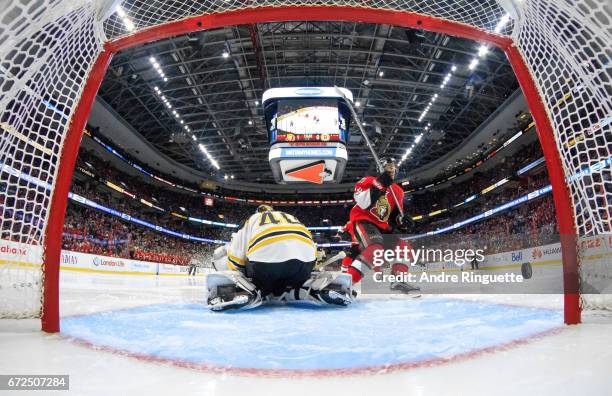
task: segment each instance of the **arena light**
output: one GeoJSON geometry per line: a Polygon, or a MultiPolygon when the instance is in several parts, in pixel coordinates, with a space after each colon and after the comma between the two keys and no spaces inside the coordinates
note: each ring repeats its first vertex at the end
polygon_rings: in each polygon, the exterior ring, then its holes
{"type": "Polygon", "coordinates": [[[545,162],[545,158],[543,157],[542,157],[537,160],[529,164],[522,168],[517,171],[517,175],[521,175],[528,171],[545,162]]]}
{"type": "Polygon", "coordinates": [[[223,51],[222,56],[223,58],[227,58],[229,57],[229,53],[227,51],[223,51]]]}
{"type": "Polygon", "coordinates": [[[510,16],[509,14],[505,14],[500,20],[494,30],[495,33],[500,33],[505,26],[510,20],[510,16]]]}
{"type": "Polygon", "coordinates": [[[135,30],[135,26],[131,19],[130,19],[125,11],[119,6],[116,7],[116,12],[124,24],[127,30],[131,32],[131,31],[135,30]]]}
{"type": "Polygon", "coordinates": [[[193,141],[197,141],[197,139],[195,135],[191,135],[191,137],[193,141]]]}
{"type": "Polygon", "coordinates": [[[486,56],[489,50],[488,46],[484,45],[481,45],[478,50],[478,55],[479,57],[483,57],[486,56]]]}
{"type": "Polygon", "coordinates": [[[474,70],[478,64],[479,62],[480,61],[476,58],[473,58],[468,67],[470,71],[471,70],[474,70]]]}
{"type": "Polygon", "coordinates": [[[476,199],[478,195],[476,194],[473,195],[467,198],[463,201],[462,200],[461,204],[465,204],[470,202],[476,199]]]}
{"type": "Polygon", "coordinates": [[[486,188],[481,191],[481,195],[483,195],[504,184],[508,182],[510,180],[507,178],[503,178],[505,179],[500,180],[492,185],[486,188]]]}
{"type": "Polygon", "coordinates": [[[117,6],[116,9],[116,11],[120,18],[124,18],[128,16],[127,15],[123,9],[119,6],[117,6]]]}
{"type": "Polygon", "coordinates": [[[502,148],[506,147],[507,146],[513,142],[521,136],[523,135],[523,131],[518,131],[518,132],[506,141],[502,146],[502,148]]]}
{"type": "Polygon", "coordinates": [[[205,154],[211,164],[218,170],[220,170],[220,167],[217,161],[212,157],[203,144],[199,144],[198,146],[201,151],[205,154]]]}
{"type": "Polygon", "coordinates": [[[356,101],[355,103],[355,107],[360,107],[361,105],[360,101],[356,101]]]}
{"type": "Polygon", "coordinates": [[[454,72],[457,70],[457,67],[458,66],[454,65],[451,67],[451,71],[454,72]]]}

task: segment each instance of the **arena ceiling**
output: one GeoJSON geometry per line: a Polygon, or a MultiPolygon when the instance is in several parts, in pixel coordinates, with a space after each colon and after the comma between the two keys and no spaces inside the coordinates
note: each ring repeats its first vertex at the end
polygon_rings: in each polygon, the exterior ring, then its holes
{"type": "MultiPolygon", "coordinates": [[[[268,88],[299,86],[337,86],[349,88],[360,105],[357,109],[379,155],[401,158],[420,133],[426,132],[418,146],[402,165],[400,175],[440,157],[457,147],[519,87],[514,74],[502,51],[491,48],[485,56],[478,56],[479,43],[442,34],[375,24],[307,21],[244,25],[200,32],[168,39],[123,51],[114,57],[99,94],[111,107],[163,154],[183,164],[207,173],[219,180],[230,174],[240,181],[274,182],[268,161],[269,148],[261,103],[262,92],[268,88]],[[201,143],[220,166],[218,171],[197,146],[201,143]],[[457,67],[443,90],[441,86],[453,66],[457,67]],[[436,99],[423,119],[418,120],[435,95],[436,99]],[[467,68],[473,59],[480,59],[475,69],[467,68]],[[151,62],[153,57],[158,64],[158,69],[151,62]],[[160,99],[163,94],[170,106],[160,99]]],[[[372,159],[353,123],[345,181],[353,181],[372,169],[372,159]]]]}

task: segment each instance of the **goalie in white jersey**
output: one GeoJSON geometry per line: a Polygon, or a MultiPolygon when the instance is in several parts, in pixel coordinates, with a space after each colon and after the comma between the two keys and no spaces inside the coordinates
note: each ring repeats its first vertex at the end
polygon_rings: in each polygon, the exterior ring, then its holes
{"type": "Polygon", "coordinates": [[[327,276],[323,282],[320,276],[311,277],[316,261],[316,245],[309,230],[294,216],[274,209],[266,205],[261,205],[257,210],[232,237],[230,243],[216,250],[214,260],[215,270],[220,271],[227,269],[232,270],[209,275],[206,279],[209,292],[208,303],[211,309],[220,311],[231,308],[250,308],[260,305],[264,299],[281,299],[287,301],[306,300],[335,305],[348,305],[352,299],[350,292],[351,283],[343,279],[336,280],[337,276],[327,276]]]}

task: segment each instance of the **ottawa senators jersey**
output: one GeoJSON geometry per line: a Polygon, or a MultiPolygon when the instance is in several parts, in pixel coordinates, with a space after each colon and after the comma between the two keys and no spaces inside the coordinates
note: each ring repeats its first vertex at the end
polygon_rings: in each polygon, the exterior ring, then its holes
{"type": "Polygon", "coordinates": [[[391,192],[392,188],[403,211],[403,206],[404,190],[397,184],[392,184],[389,188],[385,189],[376,202],[371,202],[372,196],[369,189],[377,189],[377,185],[376,177],[372,176],[366,176],[356,183],[355,187],[354,198],[357,204],[351,209],[350,216],[350,220],[353,224],[357,221],[368,221],[374,224],[381,229],[390,232],[392,228],[388,221],[396,219],[391,219],[391,215],[397,206],[391,192]]]}
{"type": "Polygon", "coordinates": [[[247,260],[253,262],[278,263],[294,259],[306,262],[316,261],[316,246],[308,229],[297,219],[292,215],[279,211],[267,211],[252,215],[241,229],[233,235],[228,248],[228,268],[245,272],[247,260]]]}

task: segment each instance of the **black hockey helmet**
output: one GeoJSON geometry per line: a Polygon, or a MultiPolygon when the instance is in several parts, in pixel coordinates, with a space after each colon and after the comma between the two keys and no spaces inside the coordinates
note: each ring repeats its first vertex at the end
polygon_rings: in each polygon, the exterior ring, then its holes
{"type": "Polygon", "coordinates": [[[395,158],[389,157],[385,157],[380,160],[380,163],[381,167],[384,167],[389,164],[393,164],[397,166],[397,164],[395,158]]]}
{"type": "Polygon", "coordinates": [[[268,205],[262,204],[257,207],[257,213],[261,213],[269,211],[273,211],[274,210],[273,207],[268,205]]]}

